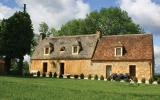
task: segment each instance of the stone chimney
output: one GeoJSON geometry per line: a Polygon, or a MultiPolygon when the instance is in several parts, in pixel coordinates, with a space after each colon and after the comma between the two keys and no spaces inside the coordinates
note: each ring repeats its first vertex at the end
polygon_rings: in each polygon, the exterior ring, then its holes
{"type": "Polygon", "coordinates": [[[100,31],[96,31],[96,34],[98,38],[101,38],[102,37],[102,33],[100,31]]]}
{"type": "Polygon", "coordinates": [[[24,4],[24,14],[26,11],[26,4],[24,4]]]}
{"type": "Polygon", "coordinates": [[[43,41],[41,40],[45,39],[46,35],[45,33],[40,33],[39,41],[43,41]]]}

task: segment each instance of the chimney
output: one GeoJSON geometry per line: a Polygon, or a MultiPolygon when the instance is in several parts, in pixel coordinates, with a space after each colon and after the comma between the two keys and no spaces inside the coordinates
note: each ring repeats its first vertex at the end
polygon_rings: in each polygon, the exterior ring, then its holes
{"type": "Polygon", "coordinates": [[[96,31],[96,34],[98,38],[101,38],[102,37],[102,33],[100,31],[96,31]]]}
{"type": "Polygon", "coordinates": [[[40,33],[39,41],[42,41],[46,36],[46,34],[42,33],[40,33]]]}
{"type": "Polygon", "coordinates": [[[24,4],[24,14],[26,11],[26,4],[24,4]]]}

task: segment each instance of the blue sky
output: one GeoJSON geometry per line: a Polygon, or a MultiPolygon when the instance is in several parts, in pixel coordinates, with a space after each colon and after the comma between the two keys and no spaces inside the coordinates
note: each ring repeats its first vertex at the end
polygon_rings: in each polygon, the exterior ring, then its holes
{"type": "Polygon", "coordinates": [[[134,22],[138,24],[144,28],[144,31],[149,33],[153,33],[154,39],[154,45],[156,60],[156,65],[159,65],[159,69],[160,67],[160,0],[0,0],[0,19],[10,17],[15,11],[22,10],[24,9],[22,7],[25,2],[27,5],[27,10],[31,17],[33,24],[34,29],[36,34],[38,31],[39,23],[43,21],[45,21],[50,27],[52,26],[58,29],[59,29],[61,25],[72,19],[81,18],[85,18],[86,14],[94,10],[99,10],[102,8],[115,7],[119,7],[124,10],[128,12],[128,15],[132,18],[134,22]]]}

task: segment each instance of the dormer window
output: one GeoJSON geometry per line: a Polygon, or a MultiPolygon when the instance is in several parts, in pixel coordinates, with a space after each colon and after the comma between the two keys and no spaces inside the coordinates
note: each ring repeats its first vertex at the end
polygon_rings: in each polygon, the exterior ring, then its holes
{"type": "Polygon", "coordinates": [[[123,54],[123,48],[121,47],[116,47],[115,50],[115,56],[122,56],[123,54]]]}
{"type": "Polygon", "coordinates": [[[79,52],[79,46],[72,46],[72,54],[78,54],[79,52]]]}
{"type": "Polygon", "coordinates": [[[65,47],[61,47],[60,50],[61,52],[65,51],[65,47]]]}
{"type": "Polygon", "coordinates": [[[50,51],[50,49],[51,48],[47,47],[45,48],[44,49],[44,55],[49,55],[50,51]]]}

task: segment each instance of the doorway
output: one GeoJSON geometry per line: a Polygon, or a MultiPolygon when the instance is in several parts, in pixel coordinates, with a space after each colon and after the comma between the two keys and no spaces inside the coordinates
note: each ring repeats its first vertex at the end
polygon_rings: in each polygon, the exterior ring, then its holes
{"type": "Polygon", "coordinates": [[[43,64],[43,72],[45,72],[46,74],[47,70],[48,64],[49,63],[45,62],[43,64]]]}
{"type": "Polygon", "coordinates": [[[64,73],[64,63],[60,63],[60,75],[63,75],[64,73]]]}
{"type": "Polygon", "coordinates": [[[106,78],[107,78],[111,75],[112,71],[112,66],[111,65],[107,65],[106,68],[106,78]]]}
{"type": "Polygon", "coordinates": [[[130,65],[129,68],[129,73],[131,78],[134,78],[136,75],[136,66],[134,65],[130,65]]]}

